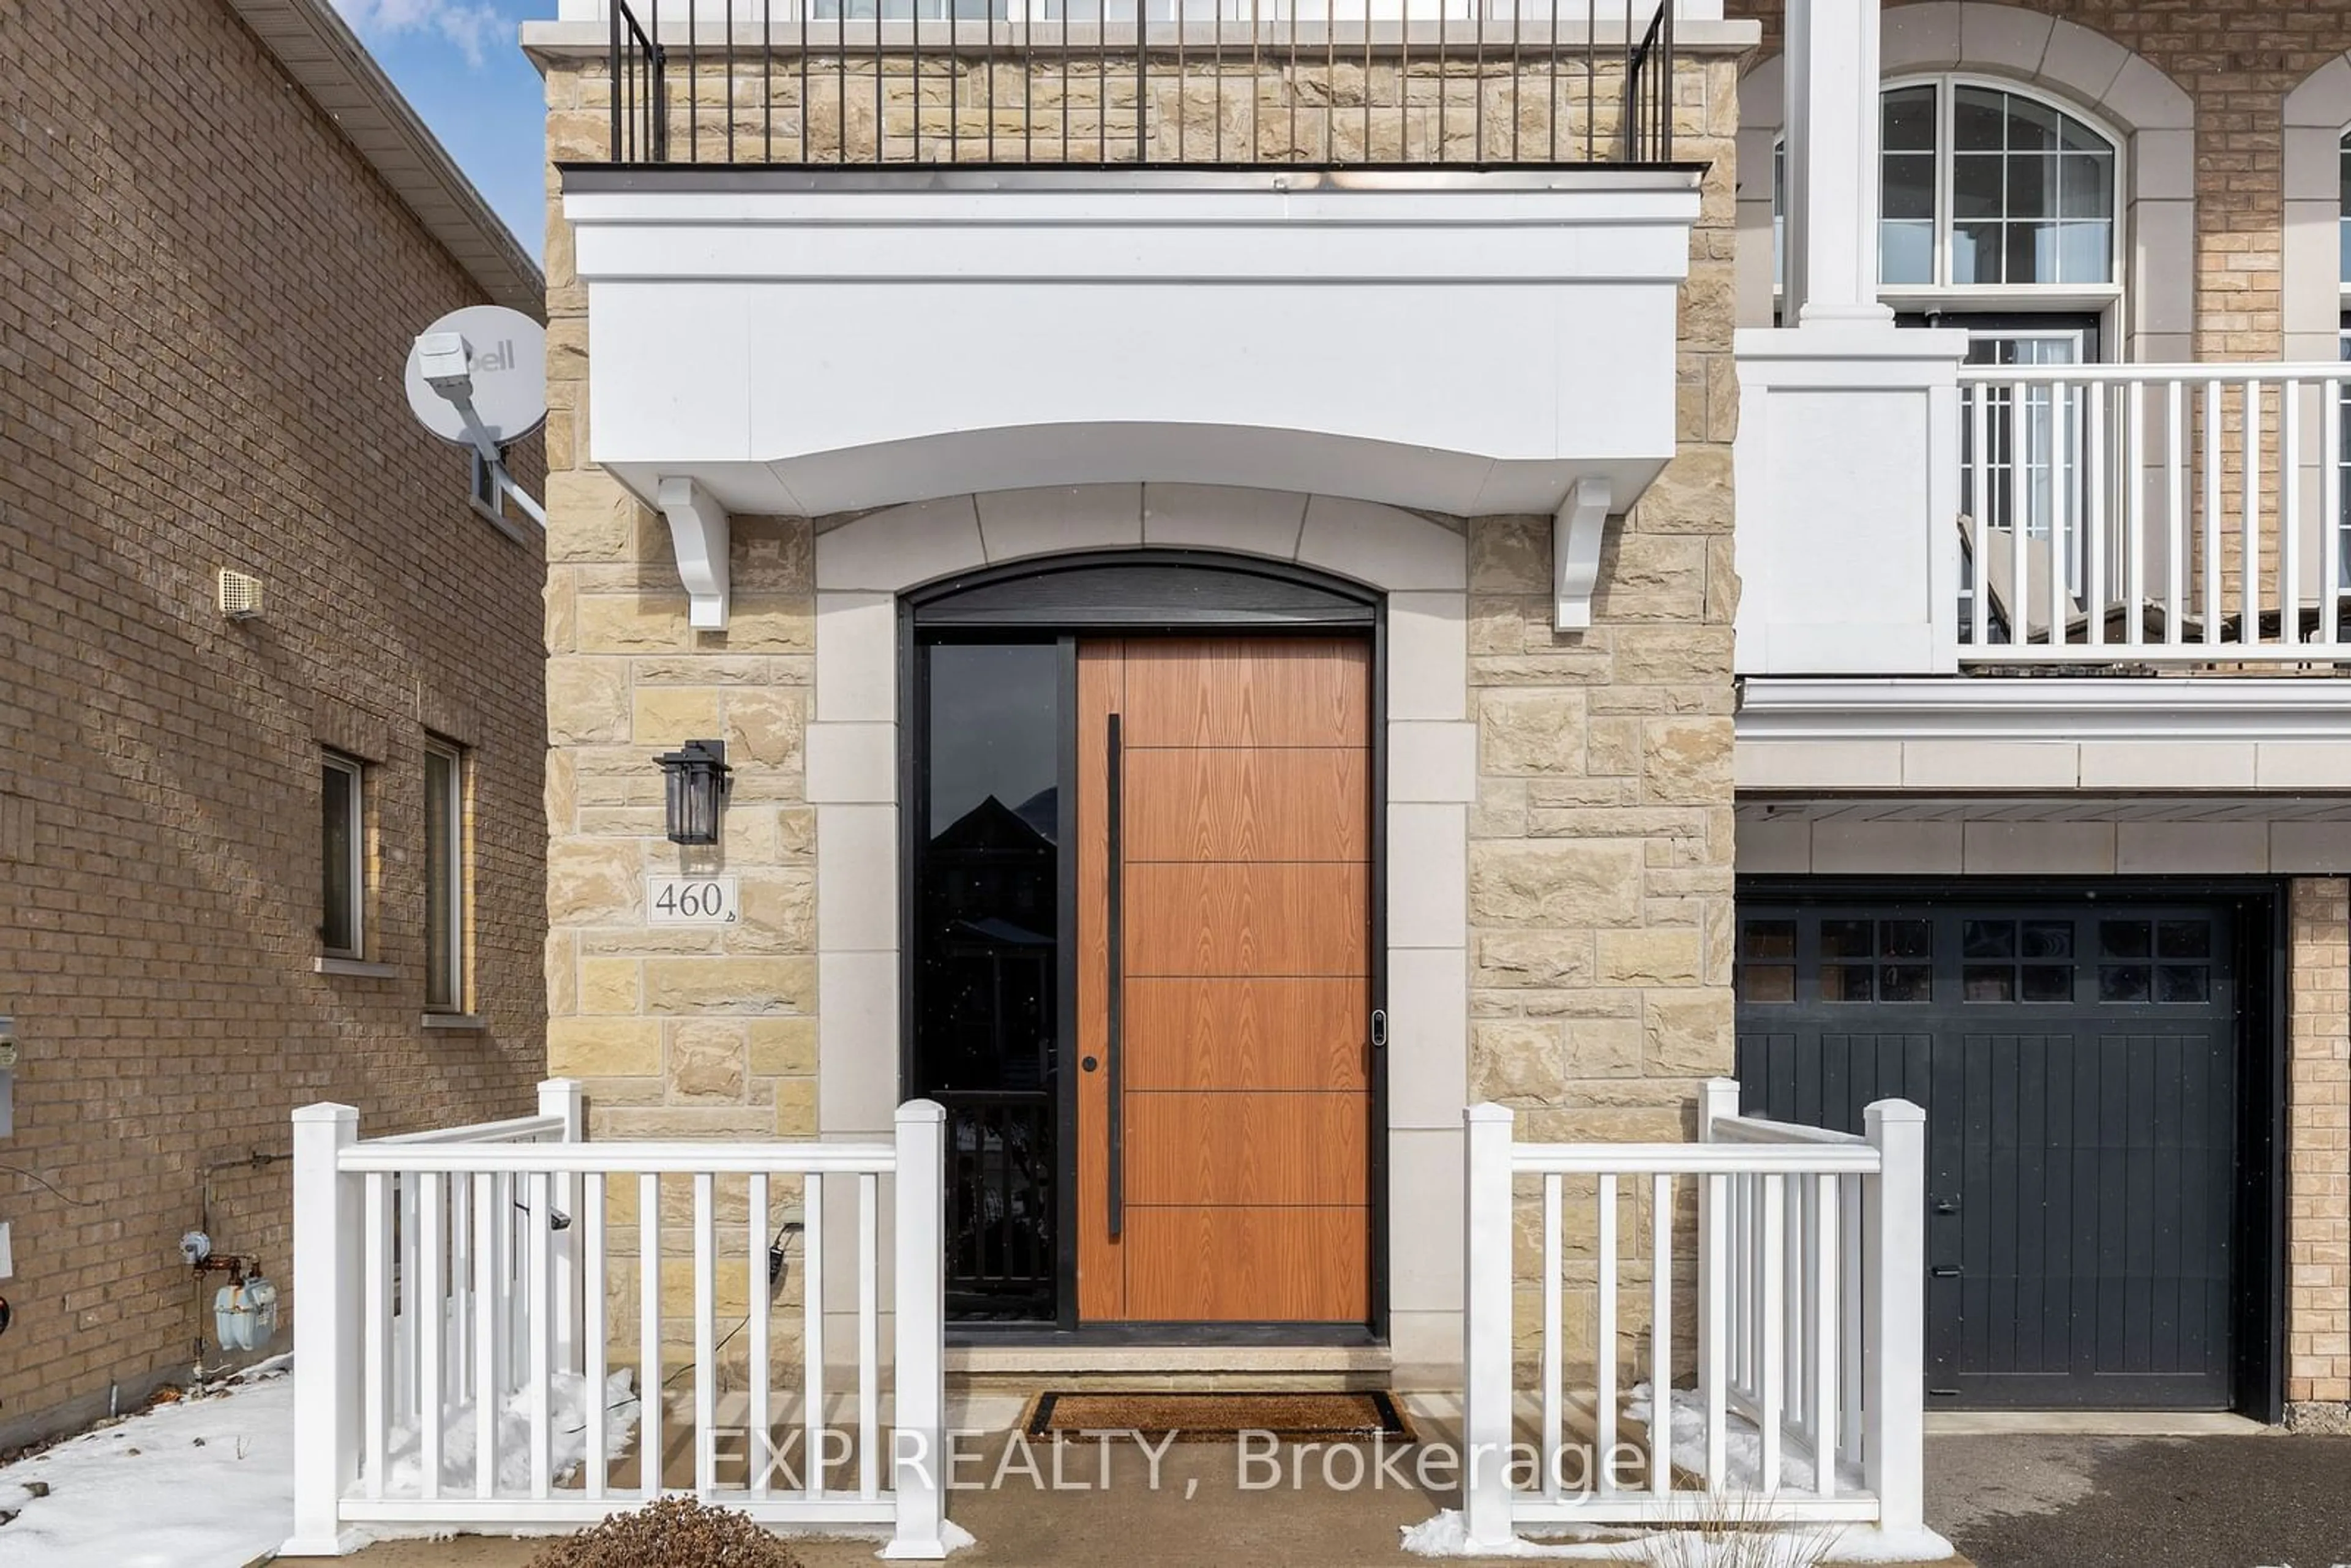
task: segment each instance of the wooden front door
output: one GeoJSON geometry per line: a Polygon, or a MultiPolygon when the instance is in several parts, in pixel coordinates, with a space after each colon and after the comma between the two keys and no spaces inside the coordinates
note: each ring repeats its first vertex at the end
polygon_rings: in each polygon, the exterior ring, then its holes
{"type": "Polygon", "coordinates": [[[1371,672],[1369,645],[1350,639],[1264,638],[1088,640],[1079,645],[1078,1097],[1079,1312],[1083,1322],[1364,1322],[1370,1313],[1371,993],[1371,672]]]}

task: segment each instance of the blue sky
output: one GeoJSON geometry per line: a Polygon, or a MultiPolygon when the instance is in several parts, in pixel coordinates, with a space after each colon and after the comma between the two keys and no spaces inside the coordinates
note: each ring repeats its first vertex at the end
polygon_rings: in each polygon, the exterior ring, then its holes
{"type": "Polygon", "coordinates": [[[541,255],[544,237],[544,101],[541,81],[516,42],[522,20],[553,16],[555,0],[332,0],[335,5],[531,256],[541,255]]]}

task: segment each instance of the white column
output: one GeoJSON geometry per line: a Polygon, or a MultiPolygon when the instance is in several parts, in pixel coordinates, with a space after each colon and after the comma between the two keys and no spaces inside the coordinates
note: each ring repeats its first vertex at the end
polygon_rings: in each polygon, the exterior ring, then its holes
{"type": "Polygon", "coordinates": [[[888,1559],[938,1560],[947,1555],[944,1533],[946,1463],[944,1408],[944,1205],[945,1112],[937,1103],[919,1099],[902,1104],[895,1115],[894,1291],[893,1399],[891,1461],[895,1519],[893,1539],[879,1555],[888,1559]]]}
{"type": "Polygon", "coordinates": [[[1865,1334],[1863,1356],[1865,1477],[1880,1505],[1879,1527],[1890,1532],[1923,1529],[1923,1456],[1926,1114],[1920,1107],[1905,1100],[1874,1102],[1865,1109],[1865,1133],[1881,1156],[1881,1171],[1869,1194],[1864,1291],[1865,1334]]]}
{"type": "Polygon", "coordinates": [[[1513,1540],[1511,1491],[1508,1469],[1513,1405],[1513,1334],[1511,1112],[1487,1103],[1466,1109],[1464,1383],[1463,1477],[1464,1522],[1472,1548],[1505,1550],[1513,1540]]]}
{"type": "Polygon", "coordinates": [[[1877,300],[1880,140],[1880,0],[1789,0],[1786,15],[1787,200],[1785,304],[1790,323],[1891,322],[1893,313],[1877,300]]]}
{"type": "Polygon", "coordinates": [[[294,1455],[294,1533],[278,1550],[286,1557],[341,1555],[358,1544],[340,1531],[338,1506],[358,1474],[360,1391],[361,1202],[359,1183],[340,1171],[340,1151],[358,1142],[358,1112],[347,1104],[318,1103],[293,1111],[294,1455]]]}

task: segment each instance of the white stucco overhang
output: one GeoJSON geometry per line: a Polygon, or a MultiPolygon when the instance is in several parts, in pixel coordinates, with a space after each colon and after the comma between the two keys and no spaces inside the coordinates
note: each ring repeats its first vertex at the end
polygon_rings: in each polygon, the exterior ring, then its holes
{"type": "Polygon", "coordinates": [[[680,480],[728,513],[822,515],[972,491],[1135,480],[1217,484],[1353,497],[1460,515],[1552,512],[1597,549],[1598,518],[1625,509],[1675,453],[1677,305],[1700,199],[1696,168],[1586,168],[1559,171],[989,171],[906,168],[566,170],[564,203],[590,306],[591,456],[652,505],[680,480]]]}

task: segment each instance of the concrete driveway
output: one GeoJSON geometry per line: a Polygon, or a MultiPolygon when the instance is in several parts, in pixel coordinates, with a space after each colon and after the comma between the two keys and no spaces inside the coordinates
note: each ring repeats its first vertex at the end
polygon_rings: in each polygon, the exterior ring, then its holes
{"type": "Polygon", "coordinates": [[[1928,1521],[1983,1568],[2328,1568],[2351,1563],[2351,1437],[2260,1432],[2241,1435],[2176,1437],[2012,1435],[1930,1437],[1928,1447],[1928,1521]]]}

